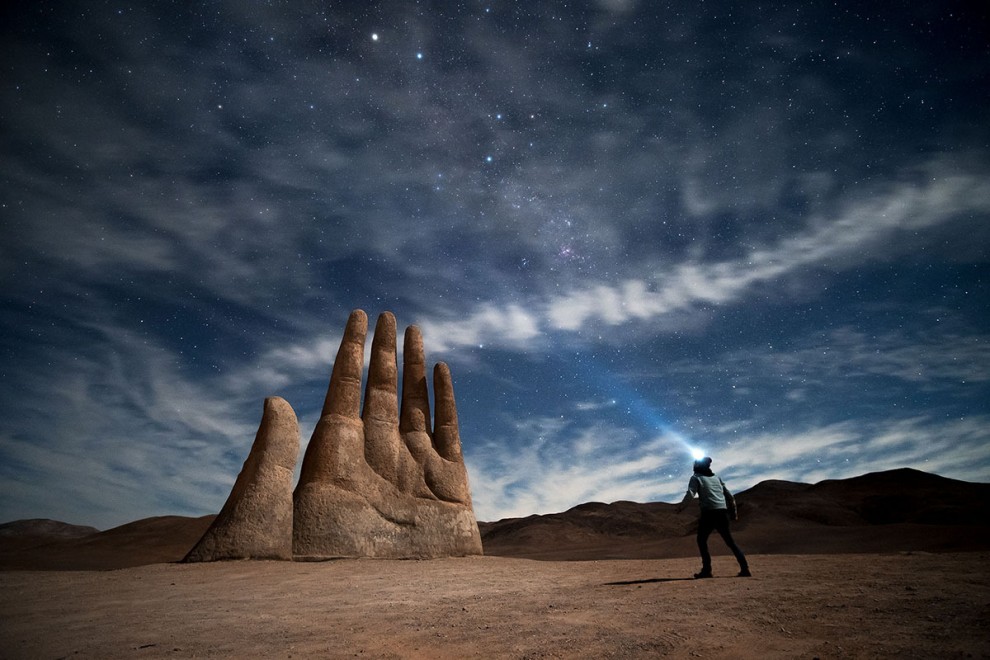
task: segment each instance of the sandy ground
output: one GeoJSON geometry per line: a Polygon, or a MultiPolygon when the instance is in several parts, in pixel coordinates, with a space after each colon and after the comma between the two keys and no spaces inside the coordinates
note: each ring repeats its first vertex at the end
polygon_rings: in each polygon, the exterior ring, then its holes
{"type": "Polygon", "coordinates": [[[697,559],[550,562],[494,557],[417,561],[345,560],[319,563],[255,562],[183,565],[163,564],[103,572],[0,572],[0,654],[5,658],[314,657],[459,658],[694,657],[717,658],[796,657],[990,657],[990,553],[837,555],[758,555],[750,558],[755,577],[737,578],[731,557],[715,557],[715,580],[686,580],[697,567],[697,559]]]}

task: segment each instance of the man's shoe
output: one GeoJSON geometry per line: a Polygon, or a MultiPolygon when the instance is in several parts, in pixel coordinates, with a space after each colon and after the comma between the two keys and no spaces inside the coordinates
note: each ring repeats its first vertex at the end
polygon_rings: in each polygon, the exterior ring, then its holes
{"type": "Polygon", "coordinates": [[[752,575],[748,567],[746,568],[741,569],[737,576],[738,577],[751,577],[752,575]]]}
{"type": "Polygon", "coordinates": [[[697,579],[712,578],[713,576],[712,572],[703,570],[700,572],[694,574],[694,578],[697,579]]]}

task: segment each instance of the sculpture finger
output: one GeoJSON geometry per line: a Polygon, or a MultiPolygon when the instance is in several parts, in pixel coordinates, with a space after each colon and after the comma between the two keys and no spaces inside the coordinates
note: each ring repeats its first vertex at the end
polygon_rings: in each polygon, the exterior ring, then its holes
{"type": "Polygon", "coordinates": [[[404,342],[402,400],[400,419],[400,430],[403,434],[410,432],[424,432],[429,433],[431,425],[428,388],[426,376],[426,364],[422,336],[418,327],[413,325],[406,328],[404,342]]]}
{"type": "Polygon", "coordinates": [[[360,470],[364,462],[364,430],[360,415],[361,389],[367,321],[367,316],[363,310],[357,309],[350,314],[336,357],[320,420],[313,432],[304,457],[295,496],[297,524],[302,510],[307,515],[316,515],[303,494],[308,486],[332,483],[344,488],[355,488],[360,479],[360,470]]]}
{"type": "Polygon", "coordinates": [[[321,416],[335,414],[354,419],[360,419],[361,384],[364,356],[364,350],[367,328],[367,316],[363,310],[357,309],[352,312],[348,320],[333,368],[329,386],[321,416]]]}
{"type": "Polygon", "coordinates": [[[436,407],[436,415],[434,431],[434,445],[439,455],[448,461],[462,462],[461,446],[455,401],[450,370],[445,363],[440,362],[434,368],[434,384],[436,407]]]}
{"type": "Polygon", "coordinates": [[[377,322],[371,350],[368,381],[364,404],[363,418],[366,423],[370,420],[398,424],[397,377],[396,334],[396,321],[391,311],[380,314],[377,322]]]}
{"type": "Polygon", "coordinates": [[[379,316],[372,345],[369,377],[365,398],[363,415],[365,436],[365,458],[375,472],[397,487],[401,487],[402,476],[400,468],[402,444],[398,429],[396,326],[395,317],[388,311],[379,316]]]}

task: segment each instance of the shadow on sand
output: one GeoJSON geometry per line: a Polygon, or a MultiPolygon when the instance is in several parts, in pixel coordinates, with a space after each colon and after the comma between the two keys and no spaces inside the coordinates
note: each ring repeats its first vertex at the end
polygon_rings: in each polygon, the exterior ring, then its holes
{"type": "Polygon", "coordinates": [[[672,577],[670,578],[656,578],[635,580],[611,582],[605,584],[602,586],[621,586],[668,582],[677,581],[684,581],[686,580],[693,581],[694,577],[672,577]]]}

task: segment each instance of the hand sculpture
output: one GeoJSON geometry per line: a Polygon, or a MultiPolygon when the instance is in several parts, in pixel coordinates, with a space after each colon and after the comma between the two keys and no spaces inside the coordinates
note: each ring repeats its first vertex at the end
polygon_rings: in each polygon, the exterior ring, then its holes
{"type": "Polygon", "coordinates": [[[362,376],[368,316],[359,309],[351,314],[337,355],[320,420],[307,448],[294,498],[293,552],[296,559],[322,559],[336,557],[428,557],[482,554],[482,544],[473,511],[461,447],[450,370],[441,362],[434,368],[435,424],[431,433],[429,399],[422,339],[417,327],[411,325],[405,333],[401,411],[397,391],[396,322],[392,313],[382,313],[375,328],[363,414],[360,413],[362,376]]]}

